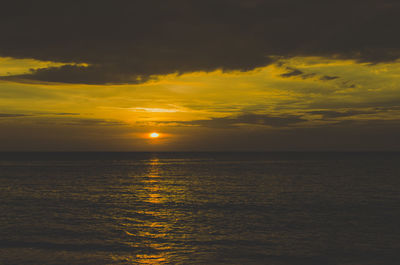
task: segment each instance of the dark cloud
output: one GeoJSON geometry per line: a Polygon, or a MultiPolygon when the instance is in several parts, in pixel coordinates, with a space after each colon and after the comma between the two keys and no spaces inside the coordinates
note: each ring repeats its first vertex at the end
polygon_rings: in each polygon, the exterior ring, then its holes
{"type": "Polygon", "coordinates": [[[299,76],[304,75],[304,72],[303,72],[298,69],[289,68],[288,70],[290,70],[290,71],[280,75],[282,77],[287,78],[295,76],[299,76]]]}
{"type": "Polygon", "coordinates": [[[372,63],[396,60],[400,55],[400,37],[396,26],[400,24],[400,7],[395,0],[346,0],[328,1],[306,0],[253,0],[249,1],[235,0],[148,0],[144,1],[126,0],[107,1],[103,0],[59,1],[42,0],[34,1],[15,0],[3,2],[0,14],[0,56],[5,56],[64,62],[89,63],[90,67],[72,66],[32,70],[30,74],[11,77],[15,80],[95,84],[112,83],[135,83],[147,81],[154,75],[198,71],[211,71],[216,69],[245,71],[272,63],[272,56],[290,57],[300,55],[333,56],[337,58],[349,58],[372,63]]]}
{"type": "Polygon", "coordinates": [[[42,113],[21,113],[17,114],[13,113],[0,113],[0,118],[4,118],[23,117],[31,117],[35,116],[48,115],[53,116],[51,115],[58,116],[77,116],[81,114],[79,113],[59,113],[46,112],[42,113]]]}
{"type": "Polygon", "coordinates": [[[81,114],[79,113],[51,113],[51,115],[64,116],[77,116],[81,114]]]}
{"type": "Polygon", "coordinates": [[[24,118],[25,121],[35,124],[42,125],[80,126],[122,126],[127,125],[126,123],[121,121],[116,120],[102,119],[96,118],[66,117],[69,116],[74,116],[81,115],[78,113],[46,113],[24,114],[0,113],[0,119],[5,118],[24,118]]]}
{"type": "Polygon", "coordinates": [[[337,79],[340,77],[338,76],[331,76],[325,75],[321,77],[320,80],[324,81],[328,81],[337,79]]]}
{"type": "Polygon", "coordinates": [[[253,125],[257,125],[277,127],[286,127],[302,122],[307,121],[300,116],[294,115],[276,116],[272,116],[264,114],[259,114],[247,113],[232,117],[213,118],[208,120],[179,121],[163,122],[160,123],[172,123],[181,125],[192,126],[197,126],[213,128],[233,128],[237,127],[242,124],[253,125]]]}
{"type": "Polygon", "coordinates": [[[93,66],[88,67],[73,65],[66,65],[59,67],[53,67],[36,69],[32,69],[29,74],[6,76],[0,77],[0,80],[17,81],[26,82],[29,80],[44,82],[78,83],[89,84],[96,84],[119,83],[119,84],[128,83],[132,84],[146,82],[150,77],[146,75],[140,75],[133,73],[124,73],[117,68],[93,66]]]}
{"type": "Polygon", "coordinates": [[[55,118],[47,117],[40,117],[33,120],[35,124],[50,125],[55,125],[76,126],[84,127],[87,126],[120,126],[127,125],[127,124],[121,121],[105,119],[91,118],[69,117],[53,117],[55,118]]]}
{"type": "Polygon", "coordinates": [[[326,110],[322,110],[320,111],[313,111],[307,112],[307,113],[315,115],[322,115],[322,118],[325,119],[334,119],[336,118],[349,117],[364,114],[373,114],[378,112],[376,111],[372,111],[354,110],[338,111],[326,110]]]}
{"type": "Polygon", "coordinates": [[[125,123],[120,121],[112,120],[101,119],[87,118],[73,118],[69,119],[61,119],[59,123],[63,125],[76,126],[122,126],[127,124],[125,123]]]}
{"type": "Polygon", "coordinates": [[[23,117],[30,116],[32,115],[24,114],[20,114],[0,113],[0,118],[8,118],[23,117]]]}
{"type": "MultiPolygon", "coordinates": [[[[302,71],[298,69],[290,67],[286,67],[286,71],[287,70],[289,71],[285,73],[280,75],[281,77],[285,78],[296,77],[300,77],[303,79],[307,79],[312,78],[317,76],[317,73],[305,73],[302,71]]],[[[329,81],[334,80],[340,78],[339,76],[332,76],[324,75],[318,78],[323,81],[329,81]]]]}

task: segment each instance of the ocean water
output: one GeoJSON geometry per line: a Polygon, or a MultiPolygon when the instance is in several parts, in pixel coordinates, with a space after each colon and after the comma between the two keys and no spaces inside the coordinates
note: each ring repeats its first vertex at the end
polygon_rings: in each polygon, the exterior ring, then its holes
{"type": "Polygon", "coordinates": [[[280,264],[345,264],[349,265],[400,264],[400,153],[0,153],[0,264],[242,264],[280,264]]]}

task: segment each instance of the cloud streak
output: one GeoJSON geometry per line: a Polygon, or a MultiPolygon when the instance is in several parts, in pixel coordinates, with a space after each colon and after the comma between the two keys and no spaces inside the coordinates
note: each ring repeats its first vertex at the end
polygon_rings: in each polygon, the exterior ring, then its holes
{"type": "Polygon", "coordinates": [[[289,127],[301,122],[305,122],[307,120],[300,116],[294,115],[277,116],[273,116],[262,114],[245,113],[240,115],[231,117],[214,118],[206,120],[180,121],[176,121],[160,122],[161,123],[170,123],[187,126],[198,126],[212,128],[226,129],[239,127],[241,125],[256,125],[260,126],[281,127],[289,127]]]}
{"type": "Polygon", "coordinates": [[[81,114],[77,113],[40,113],[26,114],[4,113],[0,113],[0,120],[8,121],[14,118],[21,118],[17,121],[19,122],[23,121],[39,125],[51,125],[74,126],[113,126],[123,126],[128,124],[124,122],[116,120],[108,119],[95,118],[79,117],[73,117],[81,114]]]}
{"type": "Polygon", "coordinates": [[[5,113],[0,113],[0,118],[9,118],[24,117],[30,116],[32,115],[26,114],[21,114],[5,113]]]}
{"type": "Polygon", "coordinates": [[[321,110],[319,111],[311,111],[307,112],[307,113],[315,115],[321,115],[322,117],[322,119],[332,119],[348,117],[357,116],[355,115],[373,114],[377,113],[377,111],[373,111],[355,110],[335,111],[331,110],[321,110]]]}

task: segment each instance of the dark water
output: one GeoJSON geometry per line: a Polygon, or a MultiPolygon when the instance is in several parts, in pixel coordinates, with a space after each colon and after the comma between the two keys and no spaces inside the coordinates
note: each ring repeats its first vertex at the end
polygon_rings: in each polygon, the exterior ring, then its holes
{"type": "Polygon", "coordinates": [[[58,153],[4,154],[0,156],[0,264],[244,264],[349,264],[400,264],[400,153],[58,153]]]}

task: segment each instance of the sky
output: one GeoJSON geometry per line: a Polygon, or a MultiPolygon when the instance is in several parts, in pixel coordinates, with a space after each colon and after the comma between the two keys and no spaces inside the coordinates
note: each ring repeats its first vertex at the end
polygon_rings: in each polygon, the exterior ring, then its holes
{"type": "Polygon", "coordinates": [[[147,0],[17,1],[2,4],[0,19],[0,151],[400,151],[400,36],[397,31],[400,24],[400,2],[392,0],[338,0],[334,1],[298,0],[147,0]],[[155,139],[148,137],[153,131],[161,136],[155,139]]]}

